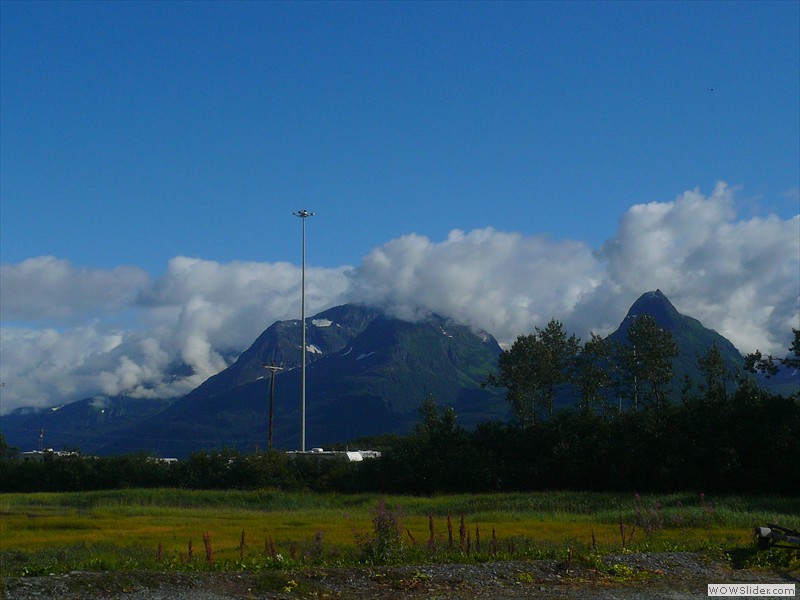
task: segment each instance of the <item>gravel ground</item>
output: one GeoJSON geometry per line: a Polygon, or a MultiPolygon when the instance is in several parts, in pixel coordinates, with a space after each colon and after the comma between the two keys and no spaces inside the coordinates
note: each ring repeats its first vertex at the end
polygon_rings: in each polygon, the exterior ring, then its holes
{"type": "Polygon", "coordinates": [[[800,573],[781,574],[747,570],[733,570],[724,562],[693,553],[641,553],[604,556],[605,569],[597,570],[583,563],[558,561],[513,561],[475,564],[422,565],[398,567],[328,568],[248,573],[77,572],[46,577],[10,578],[3,579],[2,596],[8,600],[72,600],[96,598],[127,600],[205,600],[313,598],[391,600],[395,599],[514,600],[528,598],[602,600],[707,598],[707,583],[800,583],[800,573]]]}

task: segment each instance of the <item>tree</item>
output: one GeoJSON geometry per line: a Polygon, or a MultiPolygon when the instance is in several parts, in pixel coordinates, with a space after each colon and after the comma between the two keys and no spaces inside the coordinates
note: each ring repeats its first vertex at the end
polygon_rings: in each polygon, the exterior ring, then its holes
{"type": "Polygon", "coordinates": [[[415,433],[429,438],[434,437],[446,437],[452,434],[456,428],[456,414],[452,407],[447,406],[440,408],[433,395],[429,394],[420,407],[419,411],[420,415],[420,420],[415,424],[414,429],[415,433]]]}
{"type": "Polygon", "coordinates": [[[771,355],[764,356],[758,349],[756,351],[745,356],[745,370],[753,374],[760,373],[764,374],[768,378],[769,378],[777,374],[779,370],[778,364],[775,358],[771,355]]]}
{"type": "Polygon", "coordinates": [[[800,329],[796,329],[792,328],[793,334],[793,340],[789,348],[790,354],[784,358],[778,358],[774,357],[770,354],[765,356],[758,350],[745,356],[745,369],[752,373],[762,373],[768,378],[775,375],[779,372],[779,368],[778,363],[789,369],[796,369],[800,368],[800,329]]]}
{"type": "Polygon", "coordinates": [[[604,399],[603,390],[609,387],[612,379],[610,369],[611,349],[611,343],[609,339],[598,335],[592,332],[589,339],[585,343],[580,353],[577,357],[576,382],[580,391],[580,410],[587,415],[593,407],[601,404],[604,399]]]}
{"type": "Polygon", "coordinates": [[[12,459],[16,458],[19,454],[19,448],[15,447],[9,445],[6,440],[4,434],[0,433],[0,459],[12,459]]]}
{"type": "Polygon", "coordinates": [[[726,383],[727,377],[727,368],[725,364],[724,358],[715,340],[704,356],[698,356],[698,364],[705,381],[705,393],[708,398],[725,398],[727,395],[726,383]]]}
{"type": "Polygon", "coordinates": [[[519,336],[509,350],[502,352],[498,360],[498,373],[489,375],[488,384],[507,388],[507,398],[523,427],[536,423],[538,405],[544,407],[547,411],[548,416],[552,416],[553,406],[557,386],[570,380],[581,341],[573,335],[568,336],[561,322],[553,318],[543,330],[536,326],[534,333],[519,336]]]}
{"type": "Polygon", "coordinates": [[[541,380],[543,393],[543,403],[548,412],[548,416],[552,417],[555,388],[560,384],[569,382],[573,377],[577,355],[580,349],[580,340],[574,334],[568,337],[562,323],[552,318],[543,330],[536,327],[536,333],[543,349],[537,369],[538,374],[541,380]]]}
{"type": "Polygon", "coordinates": [[[411,434],[402,438],[376,462],[364,461],[359,468],[365,472],[381,478],[386,490],[431,494],[440,491],[470,491],[473,478],[472,470],[477,461],[470,451],[467,432],[456,424],[456,413],[451,407],[440,407],[431,394],[420,407],[420,417],[411,434]]]}
{"type": "Polygon", "coordinates": [[[534,334],[519,335],[512,345],[510,349],[503,351],[498,358],[498,372],[490,374],[487,382],[491,385],[507,388],[507,399],[523,427],[533,425],[536,421],[537,397],[540,393],[538,380],[535,369],[543,352],[541,343],[534,334]]]}
{"type": "Polygon", "coordinates": [[[792,328],[793,334],[793,340],[789,348],[791,354],[781,361],[784,366],[788,368],[800,369],[800,329],[796,329],[792,328]]]}
{"type": "Polygon", "coordinates": [[[649,390],[650,403],[658,410],[665,402],[667,388],[672,378],[672,359],[679,353],[670,331],[660,328],[651,315],[642,315],[634,318],[628,330],[628,344],[618,346],[618,355],[633,384],[633,397],[634,409],[638,408],[640,391],[649,390]]]}

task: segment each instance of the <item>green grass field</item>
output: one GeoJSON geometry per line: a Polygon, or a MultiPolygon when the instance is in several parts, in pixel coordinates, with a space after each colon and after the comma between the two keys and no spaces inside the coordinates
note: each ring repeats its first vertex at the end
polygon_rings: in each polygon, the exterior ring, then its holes
{"type": "Polygon", "coordinates": [[[709,550],[736,552],[753,547],[752,527],[776,522],[790,528],[800,528],[800,498],[760,497],[703,497],[697,493],[635,497],[631,495],[577,492],[550,492],[385,498],[386,514],[400,519],[377,532],[374,522],[381,497],[374,495],[289,493],[273,490],[247,491],[200,491],[159,489],[47,494],[0,494],[0,574],[5,576],[69,571],[75,569],[256,569],[310,564],[347,565],[375,556],[392,562],[465,561],[566,556],[568,552],[599,554],[623,550],[709,550]],[[207,563],[203,534],[207,533],[214,560],[207,563]],[[367,547],[391,553],[380,555],[365,553],[367,547]],[[447,529],[449,513],[453,543],[447,529]],[[435,528],[431,539],[430,516],[435,528]]]}

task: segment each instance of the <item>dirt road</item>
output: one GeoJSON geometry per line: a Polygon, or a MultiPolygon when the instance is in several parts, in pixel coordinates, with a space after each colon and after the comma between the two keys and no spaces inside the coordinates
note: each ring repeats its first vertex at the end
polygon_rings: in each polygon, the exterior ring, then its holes
{"type": "Polygon", "coordinates": [[[691,553],[612,554],[604,558],[604,565],[589,565],[584,561],[513,561],[476,564],[422,565],[397,567],[325,568],[247,573],[76,572],[45,577],[7,578],[3,581],[3,596],[8,600],[72,600],[96,598],[127,600],[208,600],[312,598],[390,600],[398,599],[513,600],[529,598],[597,599],[606,600],[706,598],[708,583],[800,583],[800,573],[776,573],[748,570],[734,570],[722,560],[691,553]]]}

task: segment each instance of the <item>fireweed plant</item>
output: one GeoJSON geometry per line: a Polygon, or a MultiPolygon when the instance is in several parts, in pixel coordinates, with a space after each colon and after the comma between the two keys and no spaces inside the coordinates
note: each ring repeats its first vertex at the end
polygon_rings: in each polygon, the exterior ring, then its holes
{"type": "Polygon", "coordinates": [[[250,571],[367,564],[414,564],[551,558],[602,562],[602,555],[622,551],[703,551],[728,554],[735,565],[790,568],[797,560],[777,551],[756,551],[750,535],[754,524],[779,523],[791,528],[800,528],[800,499],[780,497],[715,497],[713,501],[704,494],[634,495],[564,492],[385,498],[368,495],[290,494],[265,490],[249,492],[202,492],[183,490],[132,490],[127,499],[122,491],[61,494],[7,494],[0,497],[0,572],[4,576],[35,575],[83,570],[195,570],[250,571]]]}

